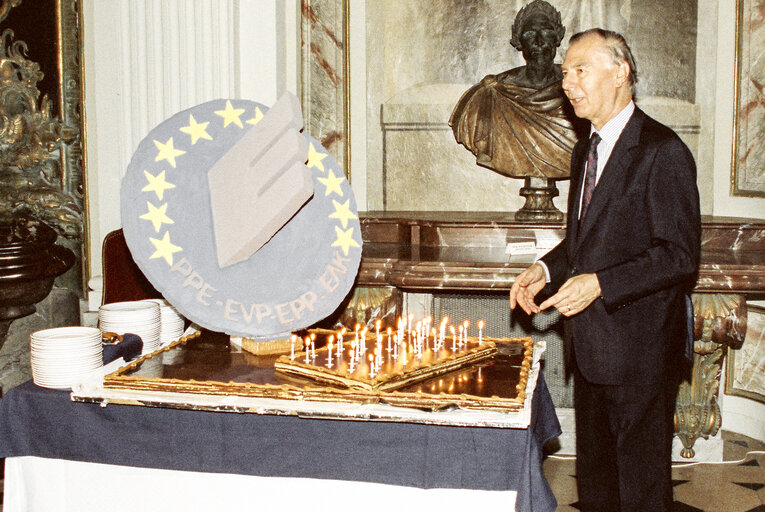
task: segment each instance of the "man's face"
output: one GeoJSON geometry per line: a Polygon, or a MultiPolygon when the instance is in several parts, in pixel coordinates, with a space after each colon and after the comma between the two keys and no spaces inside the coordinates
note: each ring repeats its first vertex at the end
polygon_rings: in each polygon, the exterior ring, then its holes
{"type": "Polygon", "coordinates": [[[624,107],[619,100],[625,92],[623,88],[627,85],[624,79],[624,66],[615,65],[602,38],[595,34],[591,34],[573,43],[567,51],[562,65],[563,77],[562,87],[578,117],[590,120],[595,129],[600,129],[624,107]]]}
{"type": "Polygon", "coordinates": [[[520,38],[523,56],[526,62],[547,63],[552,64],[556,52],[557,44],[557,37],[554,24],[547,17],[540,13],[536,13],[524,22],[520,38]]]}

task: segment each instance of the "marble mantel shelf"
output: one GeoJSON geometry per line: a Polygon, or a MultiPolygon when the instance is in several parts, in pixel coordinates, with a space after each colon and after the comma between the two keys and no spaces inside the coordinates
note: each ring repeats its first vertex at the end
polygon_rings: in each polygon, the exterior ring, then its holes
{"type": "MultiPolygon", "coordinates": [[[[507,242],[514,238],[533,237],[535,230],[550,231],[562,236],[564,225],[556,223],[535,224],[515,220],[512,213],[490,212],[365,212],[360,214],[364,247],[358,283],[363,286],[393,286],[414,291],[431,290],[507,290],[521,271],[533,261],[533,256],[510,256],[505,253],[507,242]]],[[[696,292],[757,294],[765,292],[765,219],[755,219],[703,216],[702,221],[702,258],[696,292]]]]}

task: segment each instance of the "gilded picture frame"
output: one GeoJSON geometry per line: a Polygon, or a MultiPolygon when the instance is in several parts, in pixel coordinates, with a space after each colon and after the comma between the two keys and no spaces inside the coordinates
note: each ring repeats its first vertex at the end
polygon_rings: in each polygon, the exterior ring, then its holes
{"type": "Polygon", "coordinates": [[[728,348],[725,393],[729,395],[739,396],[765,403],[765,373],[762,368],[765,363],[765,307],[756,306],[749,304],[747,308],[747,331],[745,341],[740,349],[734,349],[728,348]]]}
{"type": "Polygon", "coordinates": [[[735,110],[734,114],[731,189],[733,195],[756,197],[765,197],[765,148],[762,143],[765,132],[765,96],[762,91],[765,84],[765,22],[761,14],[765,8],[765,0],[737,0],[735,84],[735,110]]]}

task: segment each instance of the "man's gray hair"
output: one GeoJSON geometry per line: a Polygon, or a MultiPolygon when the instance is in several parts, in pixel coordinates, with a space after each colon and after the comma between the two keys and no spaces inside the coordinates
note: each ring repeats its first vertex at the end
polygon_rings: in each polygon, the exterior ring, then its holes
{"type": "Polygon", "coordinates": [[[633,98],[636,93],[636,85],[638,81],[638,73],[636,63],[633,54],[624,37],[620,34],[616,32],[600,28],[593,28],[574,34],[569,41],[569,46],[579,40],[589,35],[593,34],[597,35],[603,39],[610,54],[613,60],[614,64],[618,65],[623,62],[627,63],[630,69],[628,80],[633,98]]]}

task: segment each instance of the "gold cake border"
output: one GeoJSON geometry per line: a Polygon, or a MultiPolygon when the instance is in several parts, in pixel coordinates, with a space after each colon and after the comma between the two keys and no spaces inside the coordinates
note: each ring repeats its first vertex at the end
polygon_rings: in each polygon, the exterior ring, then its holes
{"type": "Polygon", "coordinates": [[[516,396],[512,398],[494,396],[490,397],[481,397],[473,395],[420,392],[382,391],[364,391],[356,389],[335,389],[321,386],[313,386],[309,383],[300,386],[289,384],[264,384],[171,379],[154,377],[138,377],[125,374],[137,369],[143,363],[200,336],[202,332],[196,331],[152,352],[138,358],[104,377],[103,388],[135,391],[162,392],[259,398],[321,402],[331,402],[361,404],[383,404],[436,411],[456,406],[462,409],[514,412],[522,409],[526,398],[526,389],[533,359],[533,341],[530,337],[514,338],[488,338],[492,341],[506,343],[522,343],[524,347],[524,357],[519,370],[519,380],[516,386],[516,396]]]}

